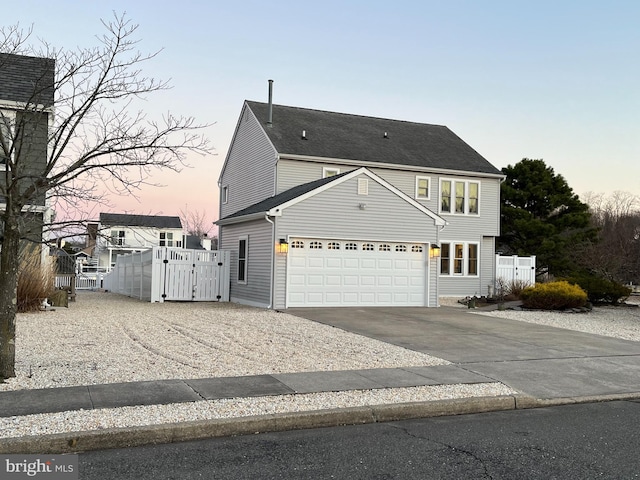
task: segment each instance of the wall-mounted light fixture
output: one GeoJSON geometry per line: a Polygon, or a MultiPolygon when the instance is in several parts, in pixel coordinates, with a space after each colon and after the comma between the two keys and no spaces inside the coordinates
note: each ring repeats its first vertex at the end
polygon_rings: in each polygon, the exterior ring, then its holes
{"type": "Polygon", "coordinates": [[[431,244],[430,249],[430,257],[432,258],[436,258],[440,256],[441,252],[441,248],[439,245],[435,244],[431,244]]]}
{"type": "Polygon", "coordinates": [[[286,239],[281,238],[278,243],[276,247],[278,253],[287,253],[288,251],[289,245],[286,239]]]}
{"type": "Polygon", "coordinates": [[[365,203],[360,203],[358,206],[360,210],[365,210],[367,206],[367,204],[365,203]]]}

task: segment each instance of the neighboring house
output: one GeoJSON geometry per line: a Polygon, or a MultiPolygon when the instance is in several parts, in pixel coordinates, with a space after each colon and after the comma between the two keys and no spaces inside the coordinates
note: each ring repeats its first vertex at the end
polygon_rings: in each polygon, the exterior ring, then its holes
{"type": "MultiPolygon", "coordinates": [[[[6,208],[8,194],[5,189],[7,178],[13,179],[19,191],[23,191],[39,180],[47,162],[47,148],[49,124],[52,120],[54,100],[54,84],[55,62],[51,59],[0,53],[0,212],[6,208]]],[[[43,240],[43,224],[50,221],[51,211],[46,200],[46,191],[39,190],[33,202],[23,209],[22,234],[24,239],[40,244],[43,240]]],[[[2,236],[2,227],[0,223],[0,240],[2,236]]]]}
{"type": "Polygon", "coordinates": [[[219,180],[220,200],[219,248],[231,251],[231,301],[268,308],[379,305],[439,306],[439,296],[486,295],[495,282],[495,240],[499,233],[499,215],[501,172],[445,126],[432,125],[245,101],[219,180]]]}
{"type": "Polygon", "coordinates": [[[87,246],[85,250],[93,257],[95,264],[100,270],[109,271],[115,264],[117,255],[146,250],[155,246],[162,246],[184,248],[185,240],[180,218],[175,216],[138,215],[130,214],[100,213],[99,222],[89,224],[87,230],[87,246]]]}

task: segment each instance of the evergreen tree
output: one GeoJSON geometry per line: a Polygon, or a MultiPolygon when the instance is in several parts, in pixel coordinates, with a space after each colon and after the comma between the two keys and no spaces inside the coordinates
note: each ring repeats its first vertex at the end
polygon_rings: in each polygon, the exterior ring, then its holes
{"type": "Polygon", "coordinates": [[[501,236],[498,241],[498,250],[507,255],[536,255],[537,274],[566,275],[574,270],[571,251],[587,241],[595,238],[596,230],[591,226],[589,208],[571,189],[562,175],[557,174],[540,159],[525,159],[516,164],[502,169],[506,177],[501,188],[501,236]]]}

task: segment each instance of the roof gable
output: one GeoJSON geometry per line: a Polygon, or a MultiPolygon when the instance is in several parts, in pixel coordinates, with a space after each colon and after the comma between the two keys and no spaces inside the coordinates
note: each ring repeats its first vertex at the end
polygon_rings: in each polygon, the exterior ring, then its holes
{"type": "Polygon", "coordinates": [[[100,224],[103,226],[121,226],[138,227],[155,228],[178,229],[182,229],[182,226],[180,218],[176,216],[139,215],[132,214],[100,213],[100,224]]]}
{"type": "Polygon", "coordinates": [[[418,123],[277,105],[273,105],[273,126],[266,127],[268,107],[266,103],[247,101],[246,103],[260,122],[265,132],[280,155],[291,155],[359,161],[468,172],[501,175],[499,170],[445,126],[418,123]],[[301,137],[304,130],[305,138],[301,137]]]}
{"type": "Polygon", "coordinates": [[[245,221],[261,215],[268,216],[280,216],[283,210],[343,182],[364,174],[431,218],[436,225],[446,225],[445,220],[421,204],[393,186],[366,168],[362,167],[357,169],[334,176],[318,180],[294,187],[286,191],[239,211],[216,222],[221,225],[245,221]]]}

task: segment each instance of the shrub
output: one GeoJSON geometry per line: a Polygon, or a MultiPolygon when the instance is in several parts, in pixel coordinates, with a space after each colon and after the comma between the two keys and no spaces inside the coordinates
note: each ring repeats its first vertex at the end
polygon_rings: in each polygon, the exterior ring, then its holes
{"type": "Polygon", "coordinates": [[[547,283],[539,283],[532,287],[528,287],[522,291],[521,296],[524,308],[551,310],[561,310],[571,308],[579,308],[585,306],[587,299],[587,294],[580,286],[571,284],[566,281],[558,281],[547,283]]]}
{"type": "Polygon", "coordinates": [[[48,298],[54,289],[55,277],[55,272],[53,262],[48,258],[43,262],[41,261],[40,248],[25,248],[21,251],[18,275],[17,296],[17,308],[18,312],[38,311],[40,307],[43,299],[48,298]]]}
{"type": "Polygon", "coordinates": [[[591,273],[584,273],[574,274],[568,281],[578,285],[587,292],[589,301],[594,304],[618,304],[622,300],[626,299],[631,294],[632,290],[624,285],[591,273]]]}
{"type": "Polygon", "coordinates": [[[527,288],[531,286],[530,282],[525,280],[515,279],[510,281],[509,281],[506,287],[507,294],[517,298],[521,298],[520,297],[523,291],[527,288]]]}

